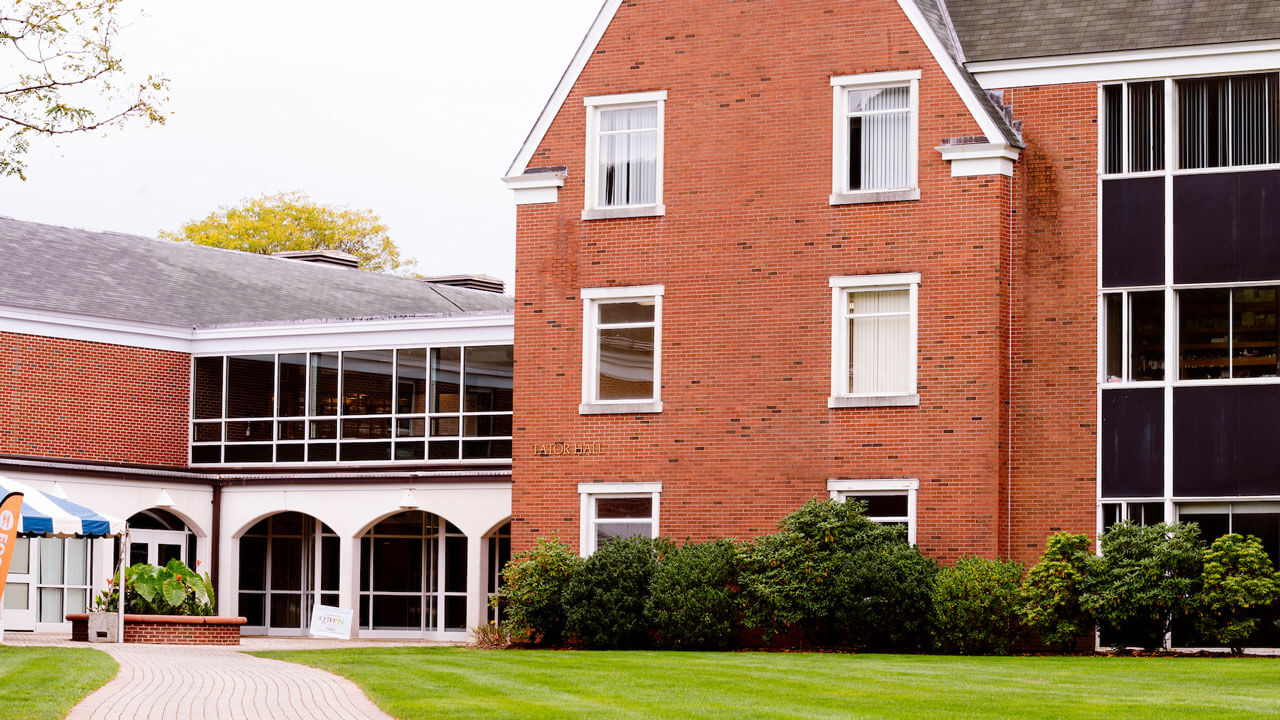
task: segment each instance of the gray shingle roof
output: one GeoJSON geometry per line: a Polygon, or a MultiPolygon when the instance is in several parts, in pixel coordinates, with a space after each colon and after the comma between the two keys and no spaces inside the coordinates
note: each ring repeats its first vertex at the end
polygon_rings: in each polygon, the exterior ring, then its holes
{"type": "Polygon", "coordinates": [[[934,34],[941,40],[951,60],[961,71],[961,75],[971,91],[982,103],[983,109],[1001,131],[1003,138],[987,138],[994,142],[1002,139],[1015,146],[1023,146],[1020,130],[1014,127],[1010,120],[996,100],[987,93],[964,67],[964,55],[956,34],[948,15],[947,6],[944,0],[916,0],[916,4],[925,18],[934,34]]]}
{"type": "Polygon", "coordinates": [[[0,305],[178,327],[354,318],[511,312],[513,299],[492,293],[426,283],[414,279],[110,232],[96,232],[0,218],[0,305]]]}
{"type": "Polygon", "coordinates": [[[968,62],[1137,49],[1223,43],[1280,38],[1280,2],[1273,0],[1043,0],[945,0],[968,62]]]}

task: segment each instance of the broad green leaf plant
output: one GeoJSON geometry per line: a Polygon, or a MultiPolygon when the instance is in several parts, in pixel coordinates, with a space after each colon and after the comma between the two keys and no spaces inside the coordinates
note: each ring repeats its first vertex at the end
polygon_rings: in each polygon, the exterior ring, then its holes
{"type": "MultiPolygon", "coordinates": [[[[126,568],[126,613],[145,614],[199,616],[210,616],[214,614],[214,589],[209,575],[196,572],[183,563],[175,559],[163,567],[142,563],[126,568]]],[[[118,589],[113,578],[108,589],[95,598],[93,605],[95,611],[115,612],[118,606],[118,589]]]]}

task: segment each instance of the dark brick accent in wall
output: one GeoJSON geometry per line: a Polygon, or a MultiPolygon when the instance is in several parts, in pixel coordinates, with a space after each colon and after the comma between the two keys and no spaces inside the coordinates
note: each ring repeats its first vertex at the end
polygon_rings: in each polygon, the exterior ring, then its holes
{"type": "Polygon", "coordinates": [[[1150,497],[1163,495],[1163,482],[1164,404],[1162,387],[1124,390],[1107,390],[1102,393],[1102,428],[1101,451],[1102,497],[1150,497]]]}
{"type": "Polygon", "coordinates": [[[1108,180],[1102,183],[1102,278],[1104,287],[1116,287],[1164,284],[1164,246],[1165,218],[1164,177],[1108,180]]]}
{"type": "Polygon", "coordinates": [[[1273,280],[1280,277],[1280,171],[1233,172],[1177,176],[1174,180],[1174,270],[1176,283],[1195,283],[1273,280]]]}

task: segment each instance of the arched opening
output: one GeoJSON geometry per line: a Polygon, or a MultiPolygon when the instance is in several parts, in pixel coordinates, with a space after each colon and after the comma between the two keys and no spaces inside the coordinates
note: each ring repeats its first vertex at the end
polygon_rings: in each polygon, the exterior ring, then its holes
{"type": "Polygon", "coordinates": [[[150,508],[139,512],[128,518],[129,536],[129,548],[128,561],[130,565],[142,563],[163,566],[175,558],[194,569],[196,560],[196,537],[185,521],[170,511],[160,508],[150,508]]]}
{"type": "Polygon", "coordinates": [[[359,624],[362,630],[386,632],[396,634],[419,634],[466,630],[467,576],[467,539],[460,529],[437,515],[415,510],[394,514],[375,524],[360,540],[359,624]]]}
{"type": "Polygon", "coordinates": [[[487,556],[487,587],[486,606],[489,620],[493,622],[501,622],[504,618],[502,603],[495,604],[493,599],[500,591],[502,587],[501,572],[511,558],[511,523],[508,521],[491,532],[484,539],[487,556]]]}
{"type": "Polygon", "coordinates": [[[313,517],[299,512],[281,512],[260,520],[239,538],[239,614],[247,618],[246,633],[297,635],[306,631],[314,603],[336,606],[338,602],[339,580],[339,538],[330,527],[313,517]]]}

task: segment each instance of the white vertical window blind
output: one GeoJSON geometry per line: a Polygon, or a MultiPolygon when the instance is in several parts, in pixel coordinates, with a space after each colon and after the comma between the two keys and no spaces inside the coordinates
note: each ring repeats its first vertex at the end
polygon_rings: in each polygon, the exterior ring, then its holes
{"type": "Polygon", "coordinates": [[[849,366],[848,388],[851,394],[894,394],[911,392],[912,370],[910,327],[910,291],[906,289],[871,289],[864,290],[848,290],[847,295],[848,348],[849,366]]]}
{"type": "Polygon", "coordinates": [[[1160,80],[1109,85],[1103,87],[1103,163],[1105,173],[1144,172],[1163,170],[1165,145],[1164,84],[1160,80]]]}
{"type": "Polygon", "coordinates": [[[910,86],[881,87],[847,90],[848,165],[847,190],[884,190],[909,188],[911,184],[910,161],[910,86]]]}
{"type": "Polygon", "coordinates": [[[1181,80],[1177,83],[1178,150],[1179,164],[1181,168],[1205,168],[1280,163],[1280,76],[1275,73],[1258,74],[1217,78],[1181,80]]]}
{"type": "Polygon", "coordinates": [[[651,205],[657,203],[658,105],[646,106],[600,110],[598,123],[599,147],[599,163],[598,202],[601,207],[651,205]]]}

